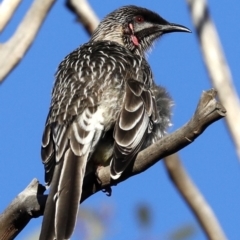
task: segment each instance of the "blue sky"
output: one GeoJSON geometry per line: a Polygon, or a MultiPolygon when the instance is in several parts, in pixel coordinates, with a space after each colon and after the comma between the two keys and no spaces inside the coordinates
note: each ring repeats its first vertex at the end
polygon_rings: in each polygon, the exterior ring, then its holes
{"type": "MultiPolygon", "coordinates": [[[[64,1],[58,1],[52,9],[30,49],[19,65],[14,70],[0,87],[0,185],[1,189],[0,208],[1,213],[15,196],[27,186],[32,179],[36,177],[43,183],[44,172],[40,157],[40,147],[42,133],[50,102],[50,96],[56,69],[61,60],[71,51],[89,39],[83,28],[75,21],[75,17],[64,7],[64,1]]],[[[173,126],[168,130],[171,132],[185,124],[193,114],[202,91],[211,87],[191,20],[185,1],[125,1],[116,1],[106,0],[102,2],[94,0],[89,1],[99,17],[103,18],[106,14],[122,5],[132,4],[146,7],[157,12],[168,21],[185,25],[193,30],[192,34],[175,33],[164,36],[155,46],[149,57],[149,62],[151,66],[157,83],[166,87],[174,100],[175,104],[173,111],[173,126]]],[[[161,161],[149,170],[124,182],[113,188],[113,194],[110,198],[101,192],[86,200],[83,204],[83,208],[92,209],[104,209],[109,206],[112,215],[108,231],[104,239],[127,240],[139,239],[144,232],[139,230],[135,215],[136,206],[140,204],[147,204],[152,212],[152,225],[146,234],[154,239],[165,239],[171,231],[186,225],[193,226],[197,232],[189,239],[200,240],[206,238],[193,215],[170,181],[161,161]]],[[[240,233],[240,175],[239,162],[231,139],[225,126],[224,119],[212,125],[191,145],[179,152],[182,162],[191,177],[203,194],[215,213],[224,231],[229,239],[239,239],[240,233]]],[[[230,2],[224,1],[209,1],[211,15],[216,25],[238,94],[240,90],[240,70],[239,66],[240,48],[240,33],[238,28],[240,1],[234,0],[230,2]]],[[[23,1],[11,22],[0,38],[1,42],[6,41],[14,31],[30,5],[30,1],[23,1]]],[[[25,239],[41,225],[41,218],[32,220],[29,224],[17,238],[21,240],[25,239]]]]}

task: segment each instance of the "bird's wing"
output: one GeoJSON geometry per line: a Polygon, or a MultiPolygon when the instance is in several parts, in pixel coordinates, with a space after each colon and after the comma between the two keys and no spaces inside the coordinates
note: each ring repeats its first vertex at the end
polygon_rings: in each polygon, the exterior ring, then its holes
{"type": "Polygon", "coordinates": [[[82,91],[87,89],[77,81],[80,86],[72,87],[75,83],[74,79],[77,80],[78,74],[72,69],[68,68],[68,73],[64,76],[68,78],[68,82],[64,81],[64,77],[60,80],[56,82],[53,93],[52,104],[43,136],[42,147],[42,158],[45,168],[45,178],[48,185],[50,184],[50,191],[45,208],[40,240],[49,240],[56,239],[60,240],[70,238],[75,225],[80,200],[85,169],[89,154],[93,147],[98,141],[101,135],[103,129],[102,120],[102,112],[97,105],[97,97],[94,97],[94,94],[86,94],[82,91]]]}
{"type": "Polygon", "coordinates": [[[114,133],[114,137],[115,141],[114,146],[114,154],[110,169],[112,178],[115,179],[119,178],[122,173],[137,154],[143,144],[147,134],[151,132],[152,124],[157,120],[158,116],[154,94],[152,93],[150,89],[145,88],[144,84],[138,81],[134,80],[128,80],[126,83],[126,90],[123,102],[123,106],[115,126],[114,133]]]}

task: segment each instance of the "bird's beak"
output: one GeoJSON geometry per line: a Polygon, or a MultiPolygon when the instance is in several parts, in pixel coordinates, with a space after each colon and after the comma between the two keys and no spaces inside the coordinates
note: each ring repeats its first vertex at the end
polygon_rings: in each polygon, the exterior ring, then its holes
{"type": "Polygon", "coordinates": [[[170,23],[166,23],[168,24],[161,25],[161,30],[163,34],[167,33],[176,32],[186,32],[191,33],[191,30],[184,26],[178,24],[170,23]]]}

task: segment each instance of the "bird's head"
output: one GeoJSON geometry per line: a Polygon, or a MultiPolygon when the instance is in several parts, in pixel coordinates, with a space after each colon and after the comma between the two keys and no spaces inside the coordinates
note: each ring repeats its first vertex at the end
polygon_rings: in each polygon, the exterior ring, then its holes
{"type": "Polygon", "coordinates": [[[162,35],[166,33],[175,32],[191,32],[189,29],[181,25],[177,24],[170,23],[161,17],[157,14],[145,8],[134,6],[124,6],[114,11],[106,16],[101,22],[95,31],[91,39],[93,41],[106,40],[115,41],[124,46],[136,54],[143,56],[146,51],[153,45],[154,41],[162,35]]]}

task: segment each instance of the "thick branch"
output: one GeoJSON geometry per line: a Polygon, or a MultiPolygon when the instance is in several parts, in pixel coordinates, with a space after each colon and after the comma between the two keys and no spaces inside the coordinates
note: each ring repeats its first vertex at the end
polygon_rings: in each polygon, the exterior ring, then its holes
{"type": "MultiPolygon", "coordinates": [[[[99,170],[98,181],[94,172],[86,177],[84,181],[83,194],[81,202],[100,190],[108,188],[144,171],[153,165],[161,159],[169,155],[174,153],[192,143],[209,125],[225,116],[226,112],[222,105],[216,101],[215,97],[216,93],[213,89],[203,93],[194,115],[190,121],[184,126],[173,133],[164,137],[159,141],[139,153],[132,166],[119,180],[115,181],[111,180],[110,177],[109,167],[104,167],[99,170]],[[101,184],[98,183],[100,179],[101,184]]],[[[37,180],[33,180],[31,184],[21,193],[17,197],[0,216],[0,240],[6,240],[11,239],[18,234],[29,221],[32,217],[37,217],[43,214],[43,208],[44,208],[47,196],[43,194],[45,188],[41,185],[38,184],[37,180]]]]}
{"type": "Polygon", "coordinates": [[[225,116],[226,111],[222,105],[216,101],[215,97],[216,95],[216,91],[212,89],[202,94],[201,98],[194,115],[190,121],[185,125],[173,133],[166,136],[157,142],[146,149],[140,152],[137,156],[133,164],[132,168],[125,172],[121,178],[115,181],[111,180],[109,172],[109,167],[105,167],[101,168],[98,174],[101,184],[96,183],[95,178],[89,175],[85,180],[83,191],[82,201],[89,197],[96,192],[100,190],[117,184],[131,177],[144,171],[153,165],[161,159],[176,152],[185,147],[194,141],[209,125],[225,116]]]}
{"type": "Polygon", "coordinates": [[[46,189],[35,179],[34,178],[24,191],[19,194],[5,210],[0,216],[0,240],[14,239],[28,223],[32,218],[36,218],[44,214],[43,213],[47,196],[42,194],[46,189]]]}
{"type": "Polygon", "coordinates": [[[0,32],[2,32],[5,27],[8,23],[15,11],[19,5],[21,1],[22,0],[3,0],[1,4],[0,2],[0,32]]]}
{"type": "Polygon", "coordinates": [[[202,227],[208,239],[215,240],[223,240],[227,239],[223,231],[222,230],[220,225],[211,208],[206,201],[188,175],[182,165],[177,154],[173,154],[165,158],[164,162],[169,175],[172,181],[179,191],[192,210],[202,227]]]}
{"type": "Polygon", "coordinates": [[[55,0],[35,0],[21,23],[12,37],[5,43],[0,45],[0,84],[4,79],[13,69],[20,61],[28,49],[31,45],[46,16],[49,11],[55,0]]]}
{"type": "Polygon", "coordinates": [[[239,99],[235,90],[232,79],[230,71],[222,49],[220,41],[215,27],[210,17],[208,8],[207,7],[206,0],[187,0],[189,8],[194,24],[196,28],[198,38],[201,48],[206,67],[213,85],[218,92],[219,97],[222,104],[227,108],[228,114],[226,118],[226,122],[236,147],[236,149],[240,160],[240,108],[239,99]]]}

